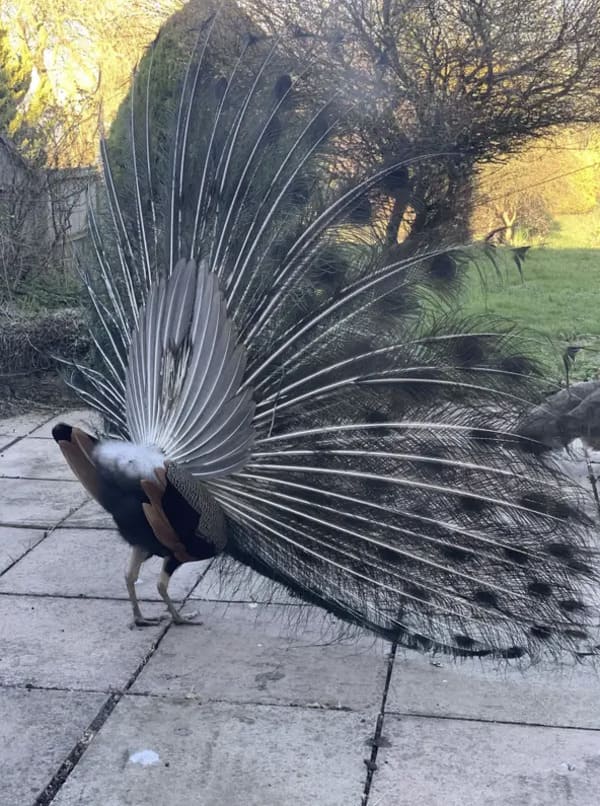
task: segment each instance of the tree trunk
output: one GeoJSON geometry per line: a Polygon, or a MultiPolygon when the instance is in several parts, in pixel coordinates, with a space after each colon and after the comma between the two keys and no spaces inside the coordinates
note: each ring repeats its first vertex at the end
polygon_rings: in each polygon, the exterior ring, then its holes
{"type": "Polygon", "coordinates": [[[510,213],[506,211],[502,211],[501,216],[503,223],[505,227],[504,232],[503,242],[508,244],[512,244],[514,239],[514,227],[516,219],[516,213],[510,213]]]}
{"type": "Polygon", "coordinates": [[[437,198],[430,198],[424,208],[417,213],[409,234],[405,242],[409,248],[409,252],[419,248],[436,248],[446,243],[455,245],[468,242],[471,237],[470,218],[471,220],[473,187],[472,175],[457,178],[437,194],[437,198]]]}
{"type": "Polygon", "coordinates": [[[385,242],[388,247],[396,245],[398,241],[398,233],[408,202],[408,193],[404,193],[400,196],[396,196],[390,216],[387,223],[385,242]]]}

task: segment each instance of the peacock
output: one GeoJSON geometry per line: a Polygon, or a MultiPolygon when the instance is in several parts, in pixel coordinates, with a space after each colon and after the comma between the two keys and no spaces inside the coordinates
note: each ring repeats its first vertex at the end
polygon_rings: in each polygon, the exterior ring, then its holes
{"type": "Polygon", "coordinates": [[[385,193],[408,177],[417,161],[435,156],[405,153],[361,177],[340,156],[349,137],[347,104],[338,97],[315,101],[306,88],[309,70],[287,61],[284,38],[236,32],[236,52],[216,48],[222,28],[218,12],[204,20],[178,86],[156,69],[161,36],[135,75],[119,138],[101,139],[105,200],[89,212],[93,259],[80,267],[89,302],[93,358],[73,367],[68,380],[84,402],[103,416],[103,431],[94,435],[61,422],[52,432],[72,470],[90,494],[111,514],[121,535],[132,548],[126,583],[136,625],[154,623],[143,616],[133,587],[142,563],[153,554],[164,558],[158,589],[175,623],[186,622],[167,594],[170,577],[182,563],[224,555],[287,587],[297,597],[406,647],[461,656],[509,658],[593,654],[598,564],[594,528],[580,491],[550,461],[540,462],[537,441],[517,432],[516,424],[543,389],[543,381],[519,334],[490,318],[469,320],[445,303],[461,284],[469,251],[436,236],[414,249],[384,242],[385,193]]]}

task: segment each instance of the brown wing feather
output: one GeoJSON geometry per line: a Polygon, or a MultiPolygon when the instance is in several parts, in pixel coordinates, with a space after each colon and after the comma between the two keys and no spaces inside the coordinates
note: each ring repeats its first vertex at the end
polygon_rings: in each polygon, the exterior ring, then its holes
{"type": "Polygon", "coordinates": [[[146,518],[158,541],[168,549],[182,563],[197,559],[188,553],[183,543],[171,525],[162,507],[162,497],[166,487],[165,471],[161,467],[155,470],[158,481],[142,480],[141,485],[150,502],[142,505],[146,518]]]}
{"type": "Polygon", "coordinates": [[[72,428],[71,441],[59,440],[58,444],[68,464],[76,477],[95,500],[99,501],[99,482],[95,464],[92,457],[92,452],[95,442],[92,437],[80,429],[72,428]]]}

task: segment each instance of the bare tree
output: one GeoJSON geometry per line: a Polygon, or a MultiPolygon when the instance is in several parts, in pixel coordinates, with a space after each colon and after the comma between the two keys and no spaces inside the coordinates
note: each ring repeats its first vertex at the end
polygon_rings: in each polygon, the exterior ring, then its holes
{"type": "Polygon", "coordinates": [[[413,239],[434,226],[466,235],[472,201],[472,181],[476,165],[500,160],[552,126],[599,120],[600,112],[600,0],[376,0],[331,0],[330,4],[292,0],[276,5],[268,0],[247,0],[244,4],[266,28],[291,30],[301,28],[313,44],[315,59],[322,59],[324,92],[341,87],[356,98],[358,107],[356,147],[362,159],[387,160],[406,154],[438,154],[437,158],[426,160],[410,170],[411,205],[402,183],[390,211],[389,237],[395,241],[398,223],[403,217],[413,239]]]}
{"type": "Polygon", "coordinates": [[[32,164],[23,158],[9,141],[0,137],[0,303],[14,307],[30,281],[47,281],[50,274],[55,277],[69,271],[72,241],[85,230],[85,216],[88,188],[93,177],[90,171],[45,169],[32,164]]]}
{"type": "Polygon", "coordinates": [[[28,157],[38,158],[54,167],[73,167],[96,162],[99,112],[102,103],[102,117],[109,123],[128,89],[135,63],[156,35],[162,23],[182,4],[182,0],[133,0],[125,4],[120,0],[107,0],[101,3],[90,3],[85,0],[22,0],[18,3],[8,2],[0,7],[0,22],[7,30],[4,46],[30,68],[31,84],[26,96],[20,103],[10,135],[28,157]]]}
{"type": "MultiPolygon", "coordinates": [[[[481,234],[497,230],[497,239],[501,242],[512,243],[515,237],[529,241],[546,238],[556,226],[560,216],[585,216],[595,209],[600,191],[600,164],[598,147],[593,138],[593,126],[583,128],[562,128],[536,139],[501,164],[485,164],[478,171],[474,199],[476,208],[472,223],[475,230],[481,234]]],[[[590,243],[598,233],[589,232],[590,243]]]]}
{"type": "Polygon", "coordinates": [[[182,3],[178,0],[135,0],[127,5],[118,0],[93,5],[81,0],[25,0],[16,4],[9,2],[0,9],[0,123],[9,136],[0,137],[0,303],[17,304],[24,289],[34,280],[46,287],[50,279],[60,279],[71,259],[71,240],[84,228],[84,198],[92,176],[88,168],[97,162],[98,125],[101,106],[104,119],[109,122],[127,91],[135,61],[151,41],[165,18],[182,3]]]}

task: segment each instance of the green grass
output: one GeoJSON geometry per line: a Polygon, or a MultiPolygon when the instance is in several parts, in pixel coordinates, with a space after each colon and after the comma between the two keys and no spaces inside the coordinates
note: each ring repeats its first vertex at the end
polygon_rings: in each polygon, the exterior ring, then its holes
{"type": "MultiPolygon", "coordinates": [[[[490,261],[480,258],[479,267],[484,283],[475,267],[471,267],[464,293],[460,301],[462,314],[469,315],[486,313],[502,317],[522,328],[533,341],[528,347],[548,364],[548,369],[557,380],[565,378],[562,355],[569,345],[581,345],[586,348],[578,353],[570,377],[581,380],[600,377],[600,248],[573,248],[569,245],[577,238],[584,242],[584,232],[600,231],[600,215],[584,216],[576,224],[572,215],[559,220],[548,246],[531,248],[524,263],[522,281],[509,249],[497,249],[499,278],[490,261]]],[[[82,303],[79,279],[69,272],[49,272],[43,277],[34,279],[21,289],[15,301],[20,310],[29,314],[66,307],[75,308],[82,303]]]]}
{"type": "MultiPolygon", "coordinates": [[[[587,348],[578,354],[573,369],[572,378],[582,379],[597,378],[600,374],[600,249],[552,248],[536,248],[530,250],[524,265],[524,277],[522,282],[509,250],[500,250],[499,261],[502,278],[498,278],[491,264],[485,267],[485,281],[483,285],[476,270],[472,269],[462,302],[464,314],[492,313],[506,318],[531,331],[541,357],[552,362],[558,375],[563,374],[561,356],[566,346],[578,344],[587,348]]],[[[483,260],[479,268],[484,269],[483,260]]]]}

